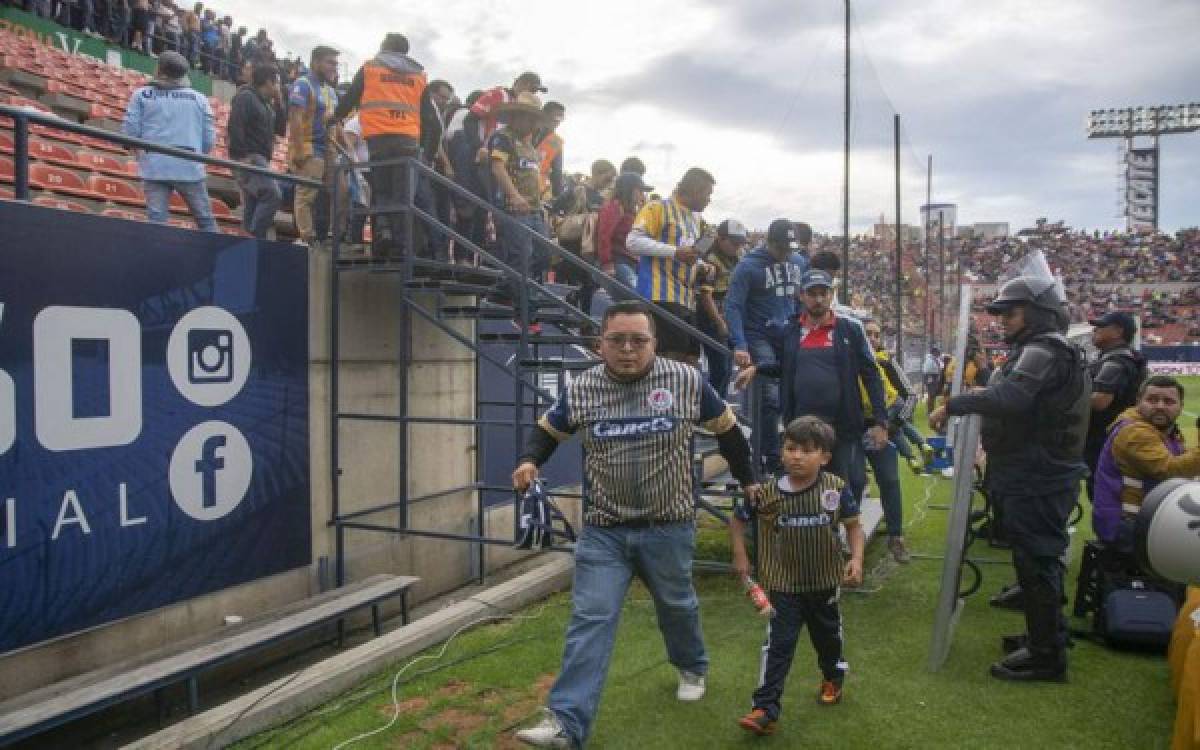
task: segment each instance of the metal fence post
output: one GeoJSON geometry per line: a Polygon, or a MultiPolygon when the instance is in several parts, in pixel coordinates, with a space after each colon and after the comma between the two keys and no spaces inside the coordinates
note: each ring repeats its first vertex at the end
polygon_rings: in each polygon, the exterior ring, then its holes
{"type": "Polygon", "coordinates": [[[23,114],[16,114],[14,118],[14,195],[17,200],[26,201],[30,200],[29,178],[28,131],[28,120],[23,114]]]}

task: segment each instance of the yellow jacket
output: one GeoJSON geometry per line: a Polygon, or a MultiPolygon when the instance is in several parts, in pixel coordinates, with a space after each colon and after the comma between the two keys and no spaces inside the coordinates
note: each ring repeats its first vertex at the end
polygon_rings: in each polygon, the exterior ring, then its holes
{"type": "MultiPolygon", "coordinates": [[[[1113,423],[1128,422],[1117,434],[1112,443],[1112,456],[1122,477],[1133,480],[1140,486],[1133,486],[1134,482],[1126,481],[1121,488],[1120,497],[1123,507],[1140,507],[1145,493],[1140,485],[1142,480],[1160,481],[1170,478],[1200,475],[1200,446],[1194,446],[1177,456],[1170,454],[1164,441],[1164,434],[1151,423],[1140,416],[1135,407],[1129,407],[1113,423]]],[[[1183,435],[1176,436],[1182,445],[1183,435]]]]}

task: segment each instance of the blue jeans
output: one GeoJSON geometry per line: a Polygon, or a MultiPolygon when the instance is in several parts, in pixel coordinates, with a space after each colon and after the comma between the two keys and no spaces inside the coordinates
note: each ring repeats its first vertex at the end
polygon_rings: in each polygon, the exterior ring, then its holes
{"type": "Polygon", "coordinates": [[[889,437],[894,442],[899,453],[907,460],[914,458],[913,445],[920,446],[925,444],[924,438],[916,428],[907,420],[900,420],[898,426],[894,423],[889,437]]]}
{"type": "MultiPolygon", "coordinates": [[[[261,174],[238,171],[235,176],[243,201],[243,228],[257,239],[266,239],[269,230],[274,226],[275,214],[282,202],[282,193],[276,180],[261,174]]],[[[269,167],[267,160],[259,154],[252,154],[243,159],[246,163],[260,167],[269,167]]]]}
{"type": "Polygon", "coordinates": [[[883,449],[875,451],[863,450],[871,466],[879,489],[887,532],[889,536],[903,536],[903,510],[902,493],[898,470],[898,451],[894,445],[886,445],[883,449]]]}
{"type": "MultiPolygon", "coordinates": [[[[727,397],[728,386],[732,375],[733,363],[731,355],[725,354],[706,344],[702,344],[708,365],[709,382],[723,400],[727,397]]],[[[698,327],[702,332],[724,344],[729,345],[728,339],[723,340],[713,323],[702,313],[698,313],[699,323],[698,327]]]]}
{"type": "MultiPolygon", "coordinates": [[[[498,216],[496,220],[501,246],[500,260],[518,272],[526,271],[525,279],[540,282],[544,281],[549,264],[549,252],[518,226],[513,226],[498,216]],[[525,266],[524,258],[528,258],[528,265],[525,266]]],[[[541,212],[511,216],[513,220],[523,227],[527,227],[543,237],[548,237],[548,231],[541,212]]],[[[515,308],[518,303],[518,291],[510,279],[506,278],[501,285],[501,296],[510,300],[515,308]]],[[[526,302],[532,301],[533,296],[530,292],[526,302]]],[[[530,305],[530,315],[533,309],[530,305]]]]}
{"type": "Polygon", "coordinates": [[[219,232],[218,227],[213,215],[205,181],[174,181],[142,180],[147,209],[148,221],[155,223],[167,223],[169,212],[169,200],[172,190],[179,193],[187,204],[200,231],[219,232]]]}
{"type": "Polygon", "coordinates": [[[647,586],[654,600],[659,628],[665,643],[669,662],[677,668],[697,674],[707,674],[708,664],[699,618],[699,602],[692,583],[691,570],[696,531],[693,523],[677,523],[638,528],[585,526],[577,544],[571,619],[567,630],[561,670],[546,702],[578,747],[584,744],[593,724],[609,665],[623,602],[633,575],[637,574],[647,586]]]}
{"type": "MultiPolygon", "coordinates": [[[[761,447],[763,465],[768,472],[776,473],[781,469],[779,425],[781,419],[779,379],[763,377],[760,389],[762,396],[761,412],[763,421],[763,425],[755,425],[756,429],[762,428],[761,447]]],[[[779,364],[780,359],[779,353],[769,339],[749,339],[748,344],[748,351],[755,366],[779,364]]]]}
{"type": "Polygon", "coordinates": [[[845,481],[859,503],[862,501],[866,484],[866,469],[865,452],[862,441],[863,434],[843,435],[841,430],[835,426],[838,431],[838,438],[832,459],[829,465],[830,470],[845,481]]]}

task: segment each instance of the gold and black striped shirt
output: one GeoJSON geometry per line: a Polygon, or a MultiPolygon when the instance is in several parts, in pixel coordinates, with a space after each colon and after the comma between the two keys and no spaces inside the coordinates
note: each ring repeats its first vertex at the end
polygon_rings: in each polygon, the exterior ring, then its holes
{"type": "Polygon", "coordinates": [[[735,415],[696,368],[658,356],[646,376],[630,383],[611,378],[602,364],[588,370],[573,379],[538,424],[561,442],[583,427],[584,463],[590,502],[585,517],[586,523],[603,526],[642,521],[667,522],[691,521],[694,517],[693,482],[691,454],[693,427],[698,423],[719,434],[736,425],[735,415]]]}
{"type": "Polygon", "coordinates": [[[841,478],[822,470],[810,487],[792,492],[785,476],[782,480],[773,478],[764,484],[757,506],[749,511],[739,507],[739,516],[746,520],[750,517],[757,517],[758,570],[761,584],[768,590],[790,593],[818,591],[839,587],[843,576],[844,560],[837,532],[838,524],[858,517],[857,500],[841,478]]]}

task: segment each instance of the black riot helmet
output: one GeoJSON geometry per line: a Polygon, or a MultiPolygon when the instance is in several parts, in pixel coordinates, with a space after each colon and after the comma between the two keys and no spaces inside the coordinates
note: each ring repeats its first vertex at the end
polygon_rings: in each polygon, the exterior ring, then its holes
{"type": "Polygon", "coordinates": [[[1025,304],[1052,312],[1059,312],[1066,302],[1061,286],[1055,279],[1035,276],[1019,276],[1004,283],[993,301],[987,305],[987,313],[994,315],[998,315],[1011,306],[1018,304],[1025,304]]]}

